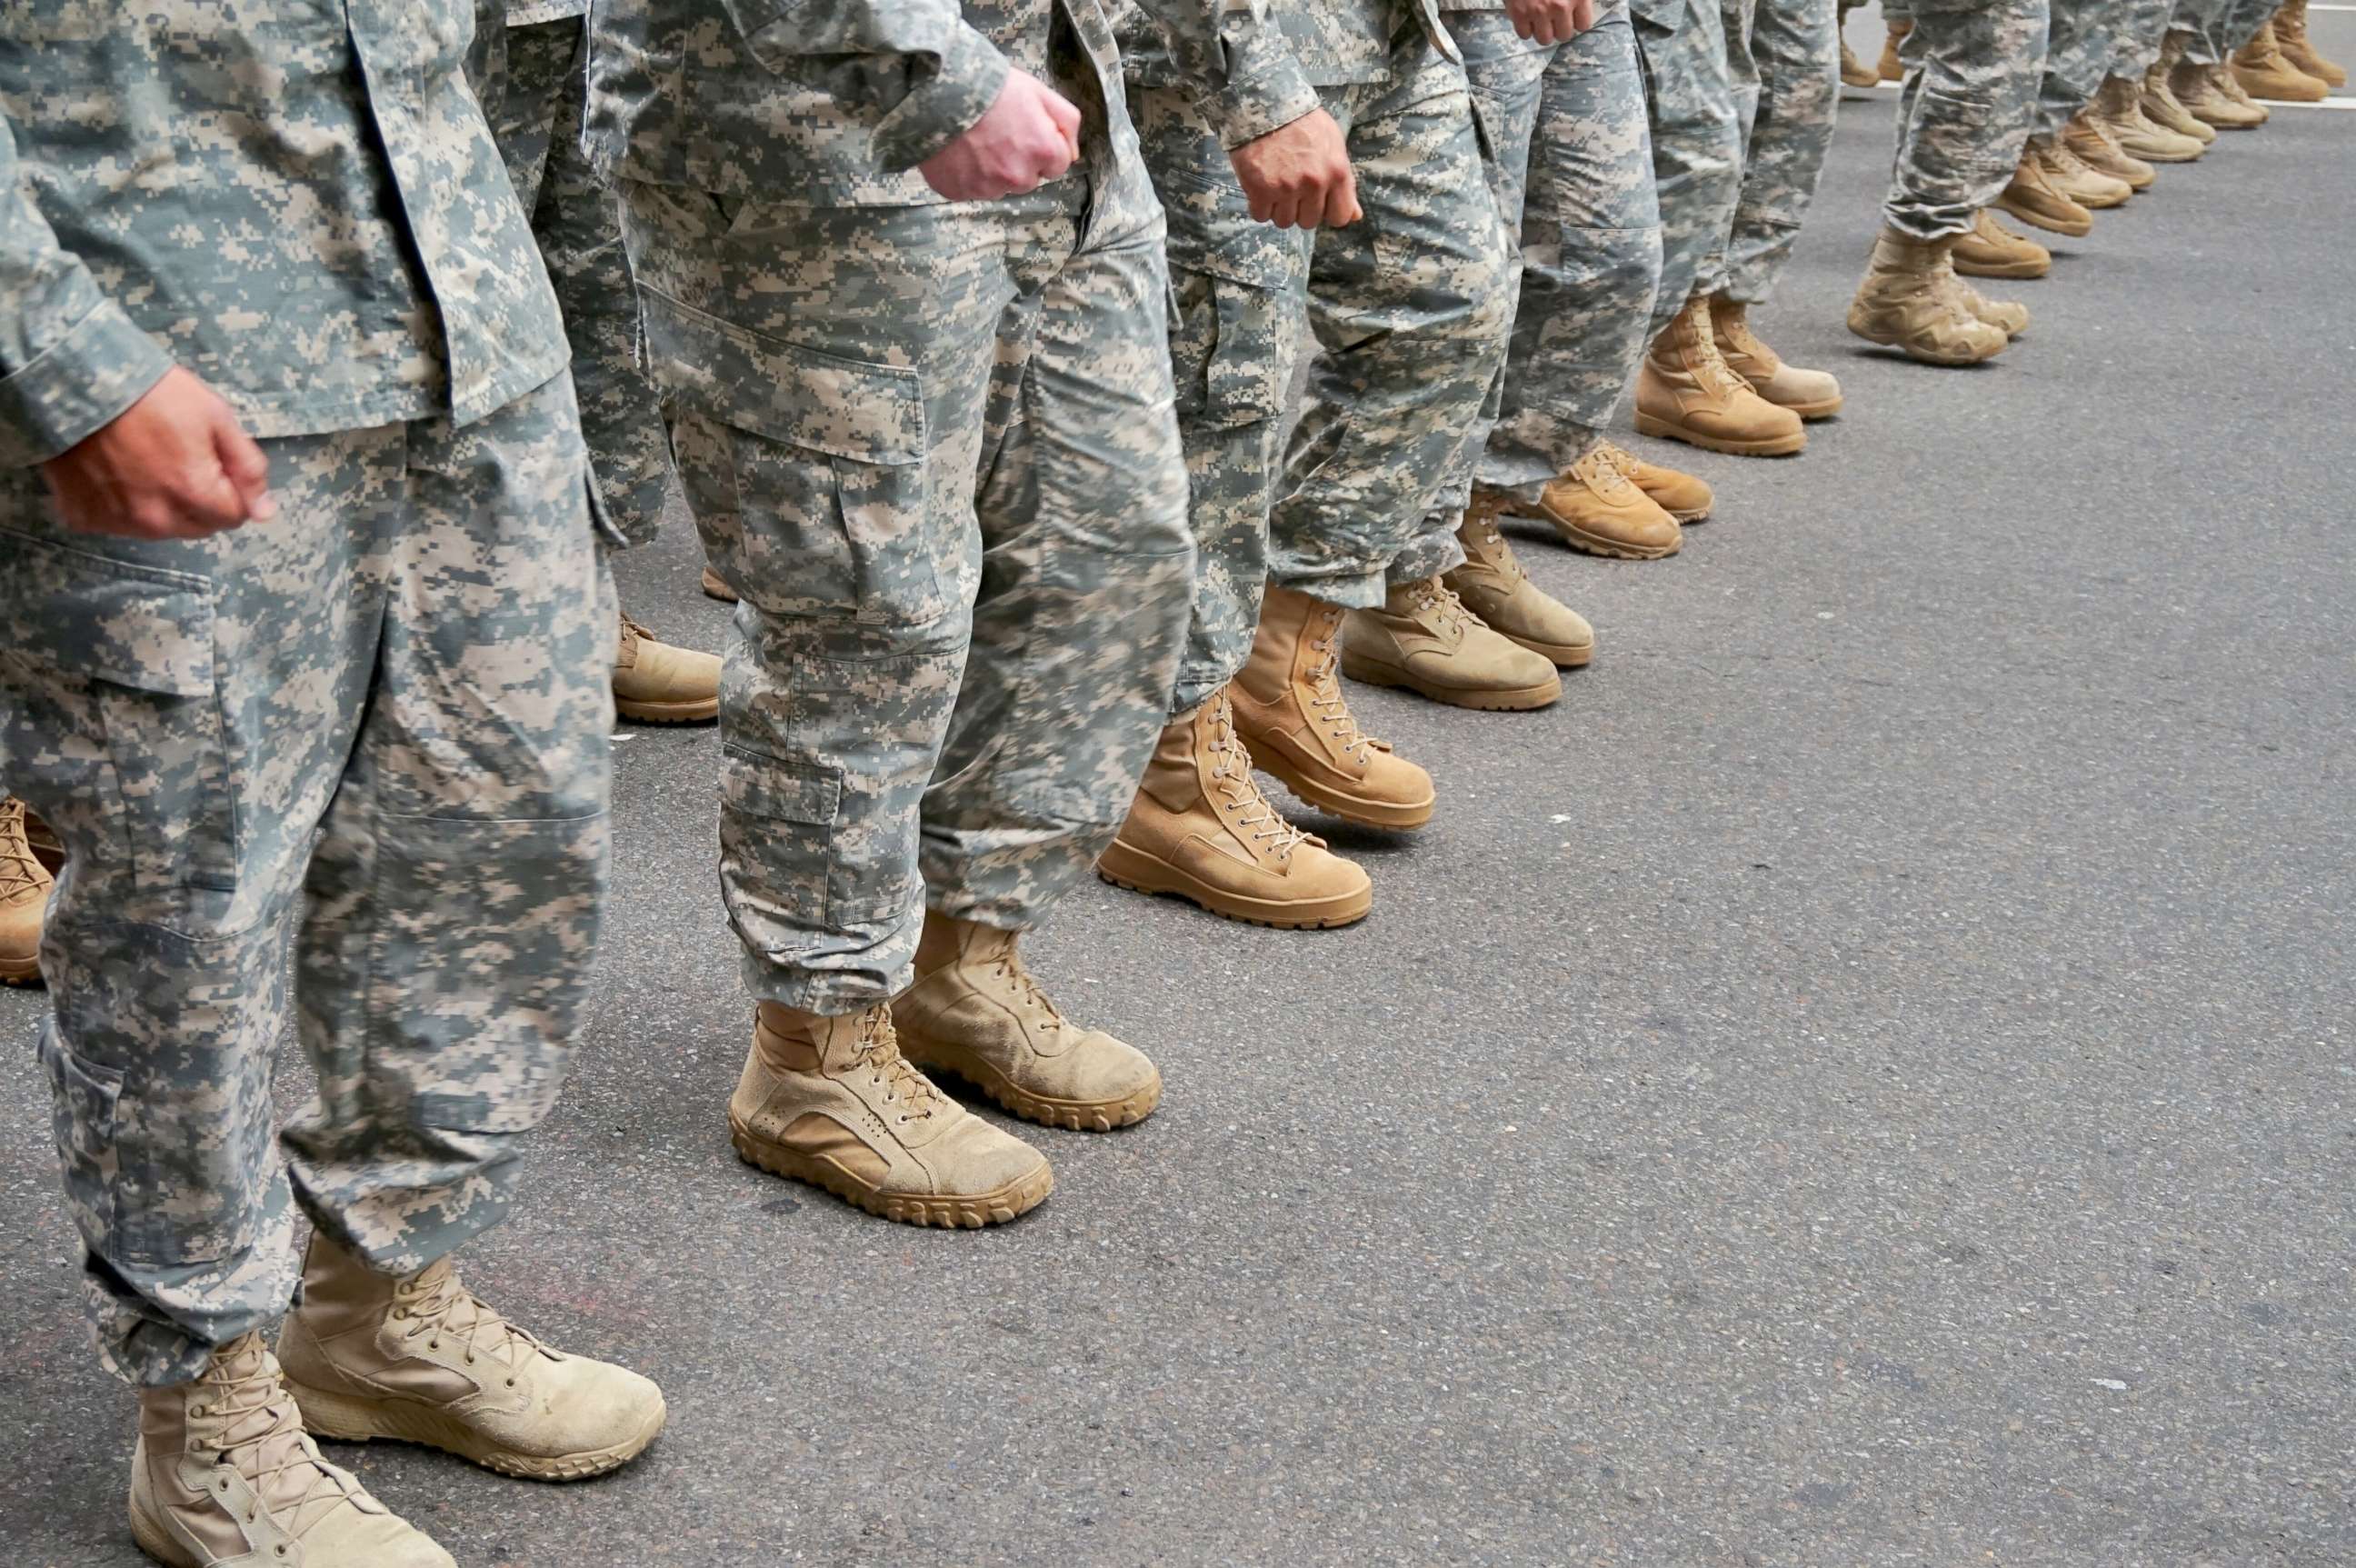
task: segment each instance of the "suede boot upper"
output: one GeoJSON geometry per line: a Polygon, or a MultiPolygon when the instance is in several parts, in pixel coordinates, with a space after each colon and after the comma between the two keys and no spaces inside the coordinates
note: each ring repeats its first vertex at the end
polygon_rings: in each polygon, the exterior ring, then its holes
{"type": "Polygon", "coordinates": [[[1885,227],[1876,242],[1868,273],[1851,304],[1847,322],[1852,331],[1870,341],[1901,348],[1909,356],[1927,363],[1955,365],[1979,362],[2000,352],[2009,339],[2004,331],[1979,319],[1965,307],[1947,256],[1954,239],[1921,242],[1885,227]]]}
{"type": "Polygon", "coordinates": [[[1594,630],[1584,618],[1541,590],[1532,582],[1487,511],[1470,510],[1457,531],[1466,563],[1444,575],[1445,584],[1484,623],[1503,636],[1565,669],[1588,664],[1594,649],[1594,630]]]}
{"type": "Polygon", "coordinates": [[[1505,638],[1472,613],[1439,576],[1391,587],[1383,608],[1348,612],[1342,669],[1352,680],[1411,690],[1434,700],[1460,706],[1510,711],[1545,706],[1561,696],[1560,679],[1551,660],[1505,638]]]}
{"type": "Polygon", "coordinates": [[[1344,610],[1300,593],[1270,585],[1248,662],[1227,688],[1236,728],[1258,765],[1312,806],[1361,824],[1395,828],[1417,827],[1429,820],[1436,798],[1430,775],[1360,729],[1338,682],[1344,610]]]}
{"type": "Polygon", "coordinates": [[[613,676],[616,711],[623,718],[648,723],[687,723],[711,720],[717,715],[722,660],[716,656],[660,642],[644,627],[623,615],[613,676]]]}
{"type": "Polygon", "coordinates": [[[20,985],[39,980],[38,955],[44,917],[54,881],[37,855],[28,838],[26,807],[14,798],[0,800],[0,983],[20,985]]]}
{"type": "Polygon", "coordinates": [[[1708,449],[1745,456],[1787,456],[1804,448],[1806,437],[1798,413],[1770,403],[1729,366],[1719,350],[1708,297],[1697,292],[1648,348],[1639,371],[1634,400],[1636,427],[1641,434],[1684,441],[1708,449]]]}
{"type": "Polygon", "coordinates": [[[1725,363],[1766,401],[1800,416],[1804,421],[1828,417],[1839,411],[1843,401],[1837,380],[1832,373],[1791,366],[1756,334],[1749,323],[1746,304],[1718,295],[1708,302],[1716,344],[1725,363]]]}

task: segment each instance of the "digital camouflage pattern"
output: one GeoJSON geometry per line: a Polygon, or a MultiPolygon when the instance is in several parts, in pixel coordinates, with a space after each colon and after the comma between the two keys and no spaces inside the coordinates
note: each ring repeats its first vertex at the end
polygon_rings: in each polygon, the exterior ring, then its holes
{"type": "MultiPolygon", "coordinates": [[[[1307,84],[1319,87],[1385,82],[1392,78],[1394,43],[1410,27],[1444,54],[1455,59],[1455,47],[1440,16],[1448,0],[1115,0],[1115,14],[1124,68],[1132,85],[1198,90],[1203,78],[1199,55],[1183,41],[1166,38],[1173,11],[1210,5],[1227,12],[1265,11],[1275,22],[1275,33],[1262,47],[1268,55],[1281,54],[1307,84]]],[[[1225,102],[1205,102],[1205,115],[1221,127],[1225,145],[1232,146],[1259,134],[1225,102]]]]}
{"type": "Polygon", "coordinates": [[[1133,100],[1148,165],[1168,214],[1173,309],[1170,337],[1198,556],[1194,617],[1172,712],[1198,706],[1243,666],[1269,582],[1353,607],[1381,605],[1388,584],[1433,576],[1462,559],[1451,531],[1427,515],[1455,465],[1505,349],[1509,257],[1483,169],[1463,68],[1420,30],[1402,31],[1387,81],[1322,87],[1319,91],[1347,138],[1364,218],[1346,228],[1280,231],[1254,220],[1223,148],[1224,134],[1196,91],[1141,85],[1133,100]],[[1312,331],[1320,348],[1280,477],[1274,449],[1296,369],[1312,331]]]}
{"type": "Polygon", "coordinates": [[[990,48],[1062,83],[1085,117],[1081,165],[1036,194],[983,204],[888,200],[886,180],[834,178],[851,148],[908,147],[892,120],[918,73],[873,52],[879,39],[910,41],[922,6],[797,5],[786,47],[867,48],[864,60],[823,59],[829,81],[868,97],[798,99],[805,117],[772,113],[775,82],[727,27],[706,29],[694,69],[653,98],[631,100],[606,64],[707,7],[643,5],[594,46],[593,118],[628,129],[629,168],[708,168],[670,142],[691,116],[694,148],[734,167],[734,190],[635,177],[625,185],[624,229],[687,498],[715,567],[741,594],[721,695],[723,890],[755,996],[827,1015],[856,1013],[905,988],[925,907],[1001,929],[1027,929],[1094,860],[1124,816],[1160,726],[1181,643],[1193,560],[1162,317],[1168,288],[1160,212],[1137,161],[1106,21],[1092,0],[969,7],[966,48],[990,48]],[[878,32],[844,31],[850,10],[866,9],[878,32]],[[744,74],[718,73],[717,60],[742,56],[744,74]]]}
{"type": "Polygon", "coordinates": [[[316,1224],[387,1271],[416,1271],[498,1220],[508,1204],[520,1139],[553,1103],[583,997],[605,874],[611,608],[603,612],[575,409],[563,375],[463,429],[443,419],[265,441],[280,517],[196,542],[145,542],[63,532],[35,469],[12,469],[1,484],[0,767],[59,832],[70,857],[47,918],[44,957],[55,1013],[40,1048],[102,1354],[122,1376],[156,1385],[196,1377],[213,1347],[278,1318],[296,1280],[291,1195],[316,1224]],[[272,1146],[271,1063],[292,1017],[318,1073],[319,1091],[272,1146]],[[297,957],[292,994],[283,972],[290,928],[297,957]]]}
{"type": "Polygon", "coordinates": [[[2113,7],[2110,75],[2139,81],[2160,57],[2174,8],[2173,0],[2122,0],[2113,7]]]}
{"type": "Polygon", "coordinates": [[[0,32],[0,462],[14,467],[52,456],[109,422],[177,361],[220,391],[257,436],[310,434],[444,413],[470,422],[549,381],[567,360],[553,297],[460,66],[472,32],[472,0],[359,0],[329,9],[227,7],[197,0],[44,0],[11,7],[0,32]],[[104,257],[103,285],[80,258],[104,257]],[[169,170],[170,177],[131,179],[133,170],[169,170]]]}
{"type": "Polygon", "coordinates": [[[2279,0],[2177,0],[2170,27],[2188,34],[2186,58],[2195,64],[2222,64],[2250,40],[2279,7],[2279,0]]]}
{"type": "Polygon", "coordinates": [[[564,342],[538,252],[460,67],[473,30],[471,5],[352,3],[327,15],[190,4],[20,5],[0,30],[0,100],[16,132],[0,160],[0,434],[8,461],[0,480],[0,773],[57,829],[69,854],[44,932],[54,1015],[40,1048],[102,1354],[120,1374],[147,1384],[193,1378],[216,1346],[278,1317],[294,1283],[293,1204],[383,1268],[418,1269],[498,1218],[519,1140],[556,1094],[594,934],[606,858],[606,630],[564,342]],[[147,542],[62,532],[34,464],[108,422],[177,360],[220,389],[264,443],[280,517],[199,542],[147,542]],[[320,1094],[273,1148],[269,1067],[291,1014],[318,1069],[320,1094]]]}
{"type": "Polygon", "coordinates": [[[2052,136],[2091,102],[2110,72],[2115,51],[2117,16],[2125,7],[2121,0],[2048,0],[2047,44],[2032,121],[2032,135],[2052,136]]]}
{"type": "MultiPolygon", "coordinates": [[[[1642,352],[1662,256],[1643,71],[1625,0],[1602,7],[1594,27],[1567,43],[1538,47],[1518,38],[1503,11],[1486,6],[1451,13],[1449,18],[1495,155],[1489,164],[1490,183],[1509,236],[1519,236],[1510,252],[1515,298],[1508,364],[1494,381],[1464,465],[1483,482],[1534,502],[1542,486],[1584,456],[1601,439],[1642,352]]],[[[1446,499],[1451,527],[1475,476],[1468,472],[1446,499]]]]}
{"type": "Polygon", "coordinates": [[[582,0],[507,5],[481,0],[482,14],[468,71],[554,287],[572,351],[572,369],[603,517],[623,546],[643,544],[656,536],[670,486],[670,467],[658,399],[638,363],[637,306],[619,229],[618,197],[593,175],[579,145],[585,94],[586,36],[582,0]]]}
{"type": "Polygon", "coordinates": [[[1671,30],[1665,31],[1640,10],[1637,35],[1646,73],[1656,197],[1662,222],[1663,263],[1646,335],[1648,342],[1666,328],[1697,288],[1714,291],[1723,278],[1727,240],[1742,181],[1743,125],[1758,85],[1747,55],[1730,48],[1730,25],[1739,40],[1751,0],[1689,0],[1671,30]]]}
{"type": "Polygon", "coordinates": [[[1884,221],[1898,233],[1920,242],[1968,231],[1977,212],[1999,196],[2016,170],[2031,125],[2041,74],[2047,24],[2047,0],[1912,0],[1909,11],[1915,24],[1900,46],[1908,70],[1901,95],[1892,180],[1884,203],[1884,221]]]}
{"type": "Polygon", "coordinates": [[[1764,304],[1788,262],[1831,147],[1840,92],[1838,15],[1828,0],[1757,0],[1746,48],[1758,82],[1754,111],[1747,123],[1742,178],[1726,249],[1722,288],[1730,297],[1749,304],[1764,304]]]}

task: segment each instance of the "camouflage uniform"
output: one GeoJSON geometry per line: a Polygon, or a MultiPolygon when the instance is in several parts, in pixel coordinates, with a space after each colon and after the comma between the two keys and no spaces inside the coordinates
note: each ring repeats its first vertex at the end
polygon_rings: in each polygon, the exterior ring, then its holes
{"type": "Polygon", "coordinates": [[[1646,73],[1652,144],[1663,239],[1663,263],[1647,332],[1647,342],[1666,328],[1697,289],[1712,293],[1724,283],[1728,239],[1742,185],[1744,126],[1755,110],[1759,82],[1746,46],[1755,0],[1631,0],[1646,73]]]}
{"type": "Polygon", "coordinates": [[[2268,5],[2265,0],[2179,0],[2170,27],[2189,33],[2186,59],[2198,65],[2222,64],[2252,38],[2278,7],[2279,0],[2268,5]]]}
{"type": "Polygon", "coordinates": [[[2173,0],[2122,0],[2114,6],[2109,74],[2138,81],[2158,59],[2170,25],[2173,0]]]}
{"type": "Polygon", "coordinates": [[[686,496],[716,570],[741,594],[722,691],[722,885],[755,997],[833,1016],[870,1007],[906,986],[925,907],[1001,929],[1025,929],[1092,861],[1123,817],[1158,730],[1182,640],[1192,557],[1163,325],[1162,226],[1124,108],[1110,29],[1096,0],[1020,0],[959,8],[942,0],[819,0],[721,10],[691,0],[622,0],[597,7],[592,43],[589,135],[599,167],[623,180],[624,229],[686,496]],[[1083,113],[1081,164],[1036,193],[993,202],[944,203],[915,169],[982,114],[1012,63],[1059,88],[1083,113]],[[734,26],[755,9],[775,26],[734,26]]]}
{"type": "MultiPolygon", "coordinates": [[[[1534,503],[1542,486],[1581,458],[1600,441],[1644,345],[1662,249],[1642,67],[1625,0],[1601,8],[1594,27],[1572,40],[1546,47],[1520,39],[1500,6],[1451,8],[1448,25],[1462,50],[1474,98],[1491,139],[1490,183],[1511,236],[1515,300],[1508,365],[1495,379],[1471,450],[1480,481],[1534,503]]],[[[1460,514],[1472,474],[1449,499],[1460,514]]]]}
{"type": "Polygon", "coordinates": [[[562,1079],[606,872],[609,609],[601,615],[584,462],[554,298],[477,105],[460,76],[470,5],[348,2],[327,16],[155,0],[93,24],[80,6],[17,7],[0,34],[0,772],[57,829],[69,855],[48,920],[43,961],[55,1012],[39,1048],[102,1352],[117,1371],[147,1385],[190,1380],[216,1346],[278,1317],[296,1279],[290,1195],[328,1235],[387,1271],[418,1270],[495,1220],[507,1202],[520,1136],[546,1114],[562,1079]],[[198,542],[143,542],[65,532],[34,468],[112,420],[177,361],[226,396],[268,455],[279,517],[198,542]],[[319,1086],[273,1151],[270,1062],[293,1015],[319,1086]],[[197,124],[240,124],[241,134],[191,135],[197,124]]]}
{"type": "Polygon", "coordinates": [[[585,0],[477,0],[477,35],[467,70],[551,275],[572,348],[572,368],[603,518],[623,542],[643,545],[657,534],[670,484],[670,467],[657,395],[638,365],[637,306],[619,229],[617,198],[591,171],[580,145],[585,91],[585,0]]]}
{"type": "Polygon", "coordinates": [[[1832,0],[1758,0],[1746,48],[1759,81],[1755,111],[1746,124],[1742,182],[1728,243],[1723,278],[1725,294],[1747,305],[1765,302],[1790,256],[1830,149],[1840,91],[1838,25],[1832,0]]]}
{"type": "Polygon", "coordinates": [[[2047,44],[2032,123],[2032,134],[2052,136],[2091,102],[2110,72],[2115,52],[2117,15],[2123,8],[2118,0],[2049,0],[2047,44]]]}
{"type": "Polygon", "coordinates": [[[1900,46],[1907,70],[1898,115],[1898,141],[1883,217],[1892,230],[1912,240],[1929,241],[1969,231],[1978,211],[1994,201],[2015,174],[2035,113],[2046,36],[2047,0],[1912,0],[1907,11],[1915,24],[1900,46]]]}
{"type": "Polygon", "coordinates": [[[1510,252],[1482,170],[1482,147],[1462,64],[1428,0],[1275,0],[1286,48],[1260,38],[1220,82],[1205,82],[1133,8],[1122,27],[1139,133],[1169,220],[1173,307],[1170,336],[1199,556],[1193,623],[1171,711],[1183,714],[1210,696],[1245,663],[1268,583],[1352,607],[1379,607],[1388,585],[1432,577],[1462,560],[1450,522],[1429,511],[1457,464],[1505,349],[1510,252]],[[1322,104],[1346,134],[1364,219],[1344,228],[1280,231],[1253,220],[1226,151],[1322,104]],[[1320,347],[1279,483],[1273,448],[1304,342],[1303,309],[1320,347]]]}

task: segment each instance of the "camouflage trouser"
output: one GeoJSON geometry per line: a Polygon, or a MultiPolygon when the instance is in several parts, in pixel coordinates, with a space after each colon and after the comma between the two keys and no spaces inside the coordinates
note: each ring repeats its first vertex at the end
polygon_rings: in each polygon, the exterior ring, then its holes
{"type": "Polygon", "coordinates": [[[2222,64],[2250,37],[2276,7],[2271,4],[2259,5],[2259,0],[2177,0],[2170,28],[2188,34],[2186,58],[2194,64],[2222,64]]]}
{"type": "MultiPolygon", "coordinates": [[[[1511,252],[1515,298],[1508,364],[1494,380],[1466,456],[1477,461],[1479,480],[1532,501],[1545,483],[1585,456],[1600,439],[1642,353],[1662,253],[1642,70],[1625,0],[1602,8],[1593,27],[1566,44],[1537,45],[1519,38],[1502,10],[1467,11],[1448,16],[1491,144],[1490,183],[1508,233],[1520,239],[1511,252]]],[[[1472,475],[1448,498],[1451,527],[1472,475]]]]}
{"type": "Polygon", "coordinates": [[[925,905],[1001,929],[1026,929],[1093,861],[1124,816],[1160,727],[1183,637],[1193,559],[1177,429],[1171,410],[1162,229],[1140,172],[1092,206],[1088,180],[1076,174],[1028,199],[982,204],[822,209],[626,183],[623,224],[646,315],[650,367],[666,400],[683,489],[714,567],[741,595],[722,683],[722,886],[755,997],[835,1015],[886,1000],[907,983],[925,905]]]}
{"type": "Polygon", "coordinates": [[[42,961],[55,1015],[41,1044],[70,1204],[82,1236],[98,1342],[111,1368],[146,1385],[193,1379],[213,1347],[278,1317],[297,1277],[290,1194],[317,1226],[389,1273],[418,1270],[496,1221],[508,1205],[521,1139],[554,1102],[583,997],[608,863],[606,738],[614,618],[602,589],[573,394],[564,376],[464,429],[439,420],[263,442],[281,516],[198,542],[154,542],[68,534],[53,521],[37,473],[16,469],[0,482],[0,770],[57,832],[69,857],[47,918],[42,961]],[[317,1071],[318,1093],[272,1144],[271,1061],[292,1016],[317,1071]],[[290,927],[296,950],[292,997],[284,972],[290,927]]]}
{"type": "Polygon", "coordinates": [[[1172,711],[1183,714],[1223,686],[1248,657],[1266,582],[1354,607],[1380,605],[1387,585],[1428,578],[1462,562],[1452,529],[1427,513],[1454,469],[1506,346],[1508,248],[1482,171],[1482,154],[1462,70],[1414,34],[1397,46],[1391,82],[1322,88],[1320,96],[1347,134],[1364,219],[1342,229],[1281,231],[1254,221],[1214,129],[1176,89],[1131,88],[1130,104],[1168,219],[1173,302],[1170,336],[1198,555],[1193,621],[1172,711]],[[1279,487],[1273,449],[1306,331],[1313,329],[1319,346],[1279,487]]]}
{"type": "Polygon", "coordinates": [[[478,38],[469,73],[552,283],[565,324],[581,414],[605,520],[623,543],[642,545],[657,534],[670,484],[670,466],[656,392],[638,366],[638,310],[620,232],[616,195],[594,178],[579,145],[586,83],[584,20],[578,16],[511,27],[487,27],[478,38]]]}
{"type": "Polygon", "coordinates": [[[2052,136],[2092,101],[2111,70],[2119,13],[2125,8],[2123,0],[2048,0],[2047,45],[2031,134],[2042,136],[2052,136]]]}
{"type": "Polygon", "coordinates": [[[2114,77],[2140,80],[2158,59],[2169,26],[2173,0],[2118,0],[2114,8],[2108,71],[2114,77]]]}
{"type": "Polygon", "coordinates": [[[1832,141],[1840,91],[1838,25],[1831,0],[1758,0],[1747,50],[1760,81],[1755,113],[1748,123],[1740,191],[1726,251],[1724,291],[1736,301],[1764,303],[1789,258],[1817,186],[1832,141]]]}
{"type": "Polygon", "coordinates": [[[1758,81],[1745,40],[1754,0],[1687,0],[1673,28],[1663,28],[1639,12],[1636,33],[1646,72],[1651,137],[1663,242],[1663,263],[1647,332],[1648,341],[1670,324],[1695,291],[1713,291],[1724,282],[1726,242],[1742,186],[1743,129],[1755,107],[1758,81]]]}
{"type": "Polygon", "coordinates": [[[2030,126],[2042,70],[2048,0],[1912,0],[1912,27],[1900,45],[1907,73],[1901,97],[1892,180],[1884,206],[1884,220],[1900,234],[1923,242],[1968,231],[1977,212],[1999,196],[2017,168],[2030,126]]]}

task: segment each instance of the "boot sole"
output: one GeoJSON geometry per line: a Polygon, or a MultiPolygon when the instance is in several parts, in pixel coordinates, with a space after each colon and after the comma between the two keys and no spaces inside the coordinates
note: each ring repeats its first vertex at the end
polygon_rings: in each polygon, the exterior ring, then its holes
{"type": "Polygon", "coordinates": [[[2146,162],[2159,164],[2183,164],[2198,161],[2205,149],[2188,153],[2180,152],[2166,152],[2130,147],[2128,151],[2135,156],[2146,162]]]}
{"type": "Polygon", "coordinates": [[[2010,341],[2008,335],[2006,343],[1984,357],[1962,354],[1949,356],[1931,353],[1915,348],[1898,334],[1869,331],[1858,327],[1853,317],[1847,324],[1852,333],[1876,345],[1898,349],[1917,362],[1953,368],[1966,367],[1983,363],[1997,357],[2010,341]]]}
{"type": "Polygon", "coordinates": [[[1518,646],[1547,659],[1559,669],[1575,669],[1586,667],[1591,660],[1594,650],[1592,645],[1557,645],[1518,636],[1500,630],[1499,634],[1518,646]]]}
{"type": "Polygon", "coordinates": [[[1558,675],[1550,674],[1545,682],[1517,689],[1470,691],[1442,686],[1424,681],[1411,672],[1352,656],[1345,650],[1340,664],[1344,675],[1365,684],[1408,690],[1444,704],[1480,711],[1516,712],[1540,709],[1558,701],[1563,692],[1558,675]]]}
{"type": "Polygon", "coordinates": [[[1419,803],[1401,805],[1369,800],[1332,789],[1308,779],[1278,757],[1254,755],[1253,767],[1279,779],[1292,794],[1318,810],[1360,826],[1405,831],[1421,827],[1430,820],[1436,805],[1436,795],[1419,803]]]}
{"type": "Polygon", "coordinates": [[[41,985],[42,978],[37,959],[19,963],[14,961],[0,961],[0,984],[27,987],[41,985]]]}
{"type": "Polygon", "coordinates": [[[1786,403],[1778,405],[1792,413],[1804,421],[1812,422],[1830,418],[1838,413],[1844,405],[1845,398],[1839,395],[1830,399],[1804,403],[1786,403]]]}
{"type": "Polygon", "coordinates": [[[2051,272],[2051,263],[2024,262],[1995,264],[1966,263],[1957,260],[1954,263],[1955,272],[1963,275],[2002,280],[2028,280],[2046,277],[2051,272]]]}
{"type": "MultiPolygon", "coordinates": [[[[1622,560],[1656,560],[1678,553],[1682,547],[1682,540],[1678,539],[1663,548],[1646,548],[1590,534],[1554,521],[1555,529],[1572,548],[1591,554],[1622,560]]],[[[1699,516],[1691,518],[1673,513],[1681,523],[1702,521],[1708,514],[1706,508],[1699,516]]]]}
{"type": "Polygon", "coordinates": [[[1748,441],[1728,439],[1706,435],[1665,419],[1640,412],[1635,415],[1634,425],[1639,434],[1658,438],[1674,439],[1697,447],[1730,455],[1763,456],[1786,456],[1800,453],[1807,444],[1804,431],[1796,435],[1748,441]]]}
{"type": "Polygon", "coordinates": [[[1052,1169],[1044,1160],[1035,1171],[989,1193],[949,1197],[885,1193],[869,1187],[829,1161],[814,1158],[754,1134],[731,1117],[732,1141],[741,1159],[771,1174],[817,1186],[870,1214],[894,1222],[918,1226],[976,1230],[1013,1220],[1044,1202],[1055,1187],[1052,1169]]]}
{"type": "Polygon", "coordinates": [[[498,1446],[452,1418],[403,1402],[370,1401],[310,1388],[287,1376],[284,1381],[301,1413],[306,1431],[316,1439],[361,1444],[380,1440],[407,1443],[455,1455],[496,1473],[511,1477],[557,1483],[588,1479],[612,1472],[633,1460],[652,1443],[667,1423],[667,1406],[659,1402],[649,1421],[622,1443],[554,1457],[523,1454],[498,1446]]]}
{"type": "Polygon", "coordinates": [[[1999,198],[1994,205],[1999,209],[2023,222],[2048,231],[2072,238],[2081,238],[2092,233],[2093,224],[2090,219],[2082,224],[2068,222],[2038,213],[1999,198]]]}
{"type": "Polygon", "coordinates": [[[1223,892],[1195,879],[1181,868],[1146,852],[1134,849],[1116,839],[1100,857],[1096,867],[1101,879],[1113,886],[1149,896],[1177,896],[1215,916],[1244,923],[1279,929],[1322,929],[1344,928],[1364,919],[1371,909],[1372,889],[1333,898],[1290,901],[1259,900],[1223,892]]]}
{"type": "Polygon", "coordinates": [[[631,722],[661,725],[682,725],[712,721],[717,717],[719,703],[716,696],[700,701],[679,703],[648,703],[628,702],[616,698],[616,709],[618,717],[631,722]]]}
{"type": "Polygon", "coordinates": [[[1077,1132],[1107,1133],[1141,1122],[1156,1109],[1163,1092],[1159,1072],[1149,1085],[1129,1095],[1103,1101],[1070,1101],[1038,1095],[1020,1088],[993,1065],[970,1049],[951,1043],[931,1041],[901,1026],[897,1032],[903,1055],[920,1067],[953,1074],[981,1091],[1002,1109],[1025,1121],[1050,1127],[1077,1132]]]}

